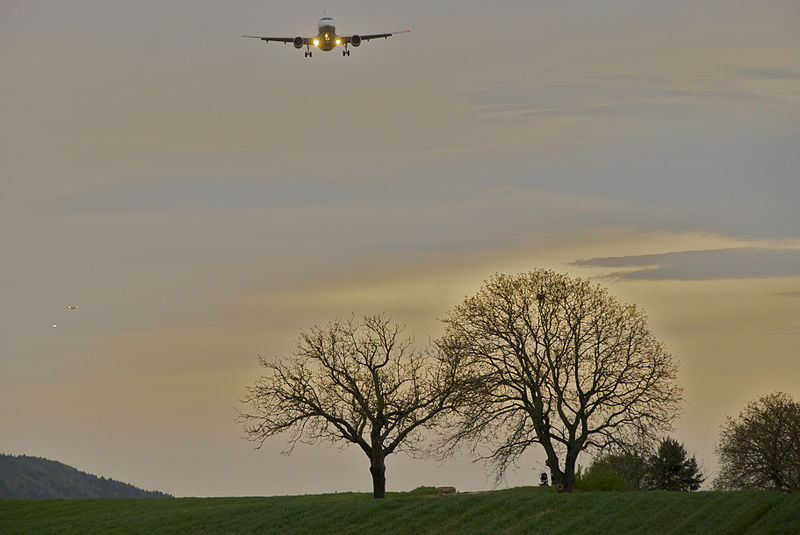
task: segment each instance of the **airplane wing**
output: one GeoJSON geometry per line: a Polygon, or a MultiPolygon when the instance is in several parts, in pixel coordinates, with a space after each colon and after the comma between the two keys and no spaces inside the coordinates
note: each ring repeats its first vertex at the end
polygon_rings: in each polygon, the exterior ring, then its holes
{"type": "MultiPolygon", "coordinates": [[[[289,37],[271,37],[248,35],[244,35],[241,37],[250,38],[256,38],[266,42],[273,41],[277,42],[290,43],[294,42],[295,38],[289,37]]],[[[313,38],[302,38],[304,45],[308,45],[312,44],[313,38]]]]}
{"type": "MultiPolygon", "coordinates": [[[[398,31],[385,33],[357,35],[359,36],[361,41],[367,41],[372,39],[383,38],[387,38],[393,35],[410,32],[410,30],[404,30],[402,31],[398,31]]],[[[349,36],[342,36],[344,43],[348,44],[352,42],[353,35],[349,36]]]]}

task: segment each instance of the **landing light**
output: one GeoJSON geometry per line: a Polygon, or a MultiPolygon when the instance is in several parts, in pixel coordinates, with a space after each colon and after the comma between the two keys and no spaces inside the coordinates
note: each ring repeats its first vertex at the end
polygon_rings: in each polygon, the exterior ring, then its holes
{"type": "Polygon", "coordinates": [[[341,39],[339,39],[337,38],[335,42],[336,42],[336,45],[341,45],[341,39]]]}
{"type": "Polygon", "coordinates": [[[314,39],[313,42],[314,46],[319,46],[319,41],[318,39],[314,39]]]}

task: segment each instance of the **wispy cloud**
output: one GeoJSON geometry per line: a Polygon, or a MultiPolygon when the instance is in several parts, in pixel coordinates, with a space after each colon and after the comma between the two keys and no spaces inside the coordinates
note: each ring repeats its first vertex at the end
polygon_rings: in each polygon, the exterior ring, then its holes
{"type": "Polygon", "coordinates": [[[604,275],[608,278],[632,280],[702,280],[789,277],[800,276],[800,249],[752,248],[730,248],[724,249],[674,252],[644,255],[596,258],[576,261],[574,265],[588,267],[629,268],[604,275]]]}
{"type": "Polygon", "coordinates": [[[800,71],[793,71],[775,68],[765,67],[745,67],[737,70],[737,74],[742,78],[749,79],[761,79],[784,80],[795,80],[800,79],[800,71]]]}
{"type": "MultiPolygon", "coordinates": [[[[722,89],[712,85],[707,87],[681,86],[661,78],[634,78],[621,76],[592,79],[582,82],[567,82],[546,84],[493,87],[480,90],[474,97],[474,102],[481,111],[489,113],[518,114],[522,116],[597,115],[659,113],[702,103],[739,102],[750,102],[764,99],[764,96],[731,89],[722,89]]],[[[788,78],[791,72],[771,72],[773,78],[783,73],[782,78],[788,78]]]]}
{"type": "Polygon", "coordinates": [[[783,292],[776,295],[787,297],[789,297],[800,298],[800,291],[789,291],[787,292],[783,292]]]}
{"type": "Polygon", "coordinates": [[[785,336],[800,336],[800,326],[795,326],[791,327],[788,327],[771,329],[767,331],[766,330],[767,334],[785,336]]]}

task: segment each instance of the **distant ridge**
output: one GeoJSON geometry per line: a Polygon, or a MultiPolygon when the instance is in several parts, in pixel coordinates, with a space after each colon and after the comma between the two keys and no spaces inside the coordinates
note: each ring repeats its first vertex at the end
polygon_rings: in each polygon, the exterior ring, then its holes
{"type": "Polygon", "coordinates": [[[129,484],[89,474],[59,462],[37,457],[0,454],[0,499],[55,499],[78,498],[167,498],[173,496],[157,491],[146,491],[129,484]]]}

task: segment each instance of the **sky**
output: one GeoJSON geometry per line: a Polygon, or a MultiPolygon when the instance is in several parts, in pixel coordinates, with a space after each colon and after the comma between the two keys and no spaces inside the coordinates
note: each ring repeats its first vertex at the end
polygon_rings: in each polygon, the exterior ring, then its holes
{"type": "MultiPolygon", "coordinates": [[[[338,317],[385,312],[422,343],[444,332],[440,319],[491,275],[547,268],[590,279],[646,311],[651,330],[679,362],[685,402],[673,434],[697,458],[710,483],[718,468],[714,450],[721,424],[760,396],[780,390],[800,400],[800,39],[800,5],[794,0],[564,1],[242,1],[0,0],[0,452],[47,457],[92,473],[181,496],[275,495],[371,490],[367,460],[355,447],[301,446],[286,457],[286,438],[277,436],[256,451],[234,419],[244,391],[262,372],[257,359],[289,356],[302,330],[338,317]],[[362,44],[350,57],[318,51],[308,60],[290,45],[241,38],[242,34],[311,36],[323,12],[335,18],[341,34],[412,30],[406,34],[362,44]]],[[[387,491],[451,484],[464,491],[492,488],[493,478],[465,452],[443,462],[394,455],[387,460],[387,491]]],[[[537,484],[544,458],[534,447],[500,486],[537,484]]]]}

